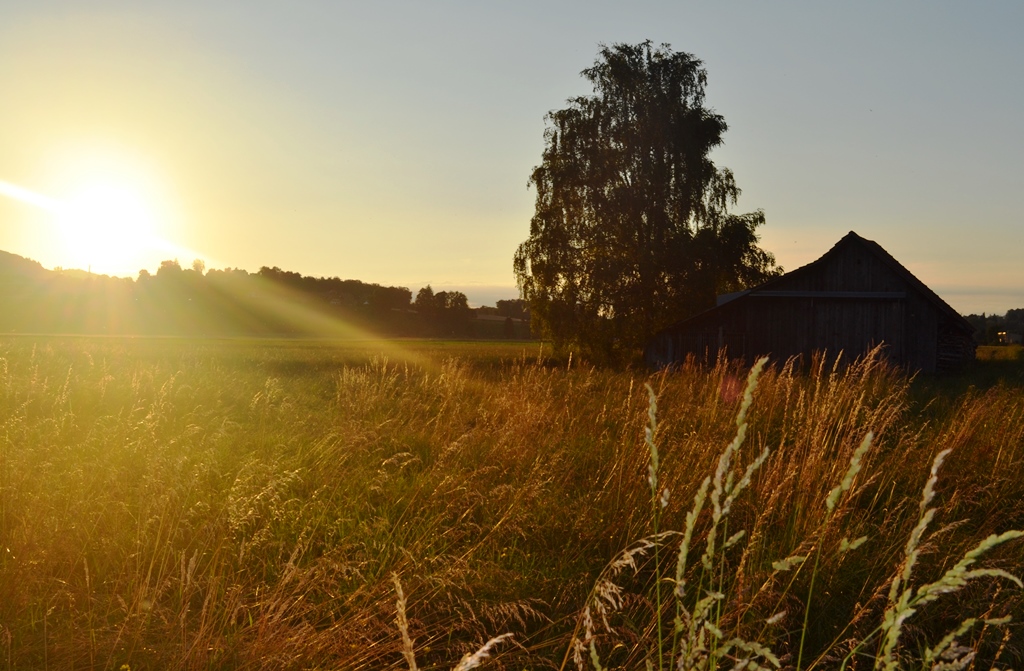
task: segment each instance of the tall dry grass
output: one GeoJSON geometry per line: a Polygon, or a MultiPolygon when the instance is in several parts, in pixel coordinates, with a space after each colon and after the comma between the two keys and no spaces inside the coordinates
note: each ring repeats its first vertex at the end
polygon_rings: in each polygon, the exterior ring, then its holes
{"type": "MultiPolygon", "coordinates": [[[[499,633],[515,634],[489,650],[494,668],[558,668],[570,651],[580,612],[605,566],[636,540],[651,535],[655,509],[660,532],[683,530],[696,493],[733,437],[747,371],[727,362],[655,375],[538,364],[536,350],[519,348],[447,358],[451,350],[382,356],[320,345],[156,341],[11,339],[0,345],[0,668],[67,668],[408,668],[403,639],[395,625],[395,575],[404,587],[406,627],[420,668],[450,667],[499,633]],[[658,483],[670,492],[664,509],[649,487],[647,382],[657,396],[658,483]]],[[[1024,397],[1011,387],[969,392],[921,412],[907,377],[872,359],[848,367],[766,368],[748,410],[746,438],[729,471],[735,481],[765,448],[768,455],[732,508],[720,542],[742,528],[746,535],[716,558],[716,585],[731,596],[716,607],[716,626],[740,639],[768,643],[782,665],[795,666],[803,637],[802,668],[834,668],[885,616],[891,582],[904,561],[907,539],[918,523],[920,496],[936,453],[951,449],[937,482],[933,525],[922,541],[913,576],[919,586],[936,580],[988,536],[1024,526],[1024,397]],[[830,515],[823,504],[869,430],[875,435],[856,479],[830,515]],[[809,612],[804,609],[812,573],[809,561],[780,572],[780,558],[819,555],[809,612]],[[868,539],[854,551],[839,552],[842,540],[868,539]]],[[[657,630],[651,576],[675,576],[675,555],[646,552],[616,575],[622,599],[593,639],[603,665],[642,668],[657,630]]],[[[1002,580],[974,581],[953,600],[938,600],[917,612],[900,635],[898,653],[909,664],[971,613],[991,620],[1022,611],[1019,590],[1002,580]]],[[[981,625],[957,639],[985,659],[1020,660],[1020,629],[981,625]]],[[[1008,543],[985,555],[984,566],[1020,573],[1020,548],[1008,543]]],[[[693,519],[693,547],[707,543],[710,506],[693,519]]],[[[662,608],[673,605],[667,586],[662,608]]]]}
{"type": "MultiPolygon", "coordinates": [[[[1020,635],[1009,625],[1020,605],[1021,548],[1005,549],[1024,534],[1007,526],[1020,521],[1021,504],[998,497],[985,503],[1008,503],[996,528],[976,524],[977,515],[949,523],[934,532],[928,527],[945,512],[937,502],[938,471],[957,446],[941,446],[923,469],[911,466],[897,448],[878,456],[874,432],[856,429],[860,421],[884,429],[894,428],[901,443],[927,440],[922,427],[904,427],[899,412],[909,384],[871,356],[851,366],[827,368],[818,360],[809,377],[797,378],[786,368],[762,381],[771,391],[758,387],[758,395],[784,411],[778,426],[785,427],[795,408],[803,430],[825,427],[826,432],[805,434],[798,438],[829,449],[800,451],[799,462],[780,461],[790,444],[783,431],[774,459],[770,443],[750,450],[748,421],[759,365],[753,369],[737,415],[735,434],[700,484],[688,483],[694,502],[678,531],[665,531],[659,516],[672,491],[657,474],[666,461],[660,449],[653,391],[647,436],[653,533],[629,546],[607,565],[588,596],[562,667],[571,659],[575,667],[674,668],[901,668],[964,669],[979,664],[1020,663],[1020,635]],[[897,467],[913,478],[924,470],[919,498],[901,493],[897,467]],[[734,507],[745,495],[759,505],[743,514],[734,507]],[[938,554],[937,569],[921,571],[921,561],[938,554]],[[872,579],[871,571],[889,571],[872,579]]],[[[993,483],[1020,485],[1013,471],[972,474],[993,483]]],[[[1002,445],[1021,447],[1021,427],[1015,423],[1002,445]]],[[[1020,411],[996,407],[1012,424],[1020,411]]],[[[722,389],[736,389],[726,374],[722,389]]]]}

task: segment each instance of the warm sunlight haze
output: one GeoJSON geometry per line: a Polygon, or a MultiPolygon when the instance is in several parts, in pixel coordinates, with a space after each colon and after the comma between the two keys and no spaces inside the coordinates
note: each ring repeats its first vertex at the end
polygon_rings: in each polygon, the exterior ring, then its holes
{"type": "Polygon", "coordinates": [[[1016,29],[1024,19],[1019,4],[741,4],[742,11],[709,3],[671,2],[482,5],[460,1],[440,7],[404,0],[375,3],[212,3],[187,0],[144,3],[48,0],[4,2],[0,31],[0,179],[71,207],[58,218],[8,191],[0,190],[0,249],[55,266],[134,275],[175,257],[186,267],[200,257],[208,268],[273,266],[317,277],[338,277],[418,289],[426,285],[464,290],[474,305],[517,296],[511,260],[527,234],[537,192],[526,184],[543,151],[546,113],[591,90],[579,73],[592,65],[599,45],[648,40],[696,55],[708,68],[707,105],[729,122],[713,160],[732,169],[743,192],[736,211],[765,210],[762,243],[788,271],[810,262],[851,230],[878,242],[961,312],[1004,311],[1024,304],[1024,228],[1016,198],[1022,187],[1024,88],[1006,85],[1024,66],[1024,51],[1016,29]]]}
{"type": "Polygon", "coordinates": [[[1024,671],[1024,1],[515,0],[0,0],[0,671],[596,670],[623,671],[1024,671]]]}

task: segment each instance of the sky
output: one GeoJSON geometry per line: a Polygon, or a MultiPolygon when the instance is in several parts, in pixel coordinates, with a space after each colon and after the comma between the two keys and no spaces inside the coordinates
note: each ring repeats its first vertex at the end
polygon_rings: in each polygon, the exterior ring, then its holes
{"type": "Polygon", "coordinates": [[[1016,2],[687,2],[384,0],[369,2],[0,0],[0,249],[38,260],[46,267],[79,267],[127,277],[176,257],[184,267],[201,258],[208,268],[276,266],[308,275],[349,278],[389,285],[463,290],[475,305],[516,296],[511,257],[528,234],[535,198],[526,181],[541,157],[546,113],[591,90],[578,73],[593,64],[601,44],[650,40],[702,58],[708,73],[707,102],[730,126],[713,159],[734,172],[743,193],[736,211],[765,210],[761,244],[788,270],[814,261],[850,230],[877,242],[963,314],[1024,307],[1024,166],[1024,4],[1016,2]]]}

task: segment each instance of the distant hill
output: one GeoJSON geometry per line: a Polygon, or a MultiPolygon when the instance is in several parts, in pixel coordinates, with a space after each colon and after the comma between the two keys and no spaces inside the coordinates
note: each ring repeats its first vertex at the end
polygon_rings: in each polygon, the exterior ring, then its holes
{"type": "Polygon", "coordinates": [[[0,279],[7,279],[19,277],[35,279],[41,279],[52,273],[52,271],[47,270],[38,262],[15,254],[0,250],[0,279]]]}

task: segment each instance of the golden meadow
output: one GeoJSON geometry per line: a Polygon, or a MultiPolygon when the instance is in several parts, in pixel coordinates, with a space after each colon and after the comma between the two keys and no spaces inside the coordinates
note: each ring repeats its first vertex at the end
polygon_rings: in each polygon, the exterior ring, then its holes
{"type": "Polygon", "coordinates": [[[749,371],[737,364],[688,365],[669,373],[600,370],[566,361],[551,363],[539,345],[21,337],[0,341],[0,669],[185,669],[578,668],[1019,668],[1024,658],[1023,543],[1013,531],[1024,528],[1024,382],[1019,361],[985,361],[961,378],[912,378],[873,359],[846,366],[769,364],[745,399],[749,371]]]}

